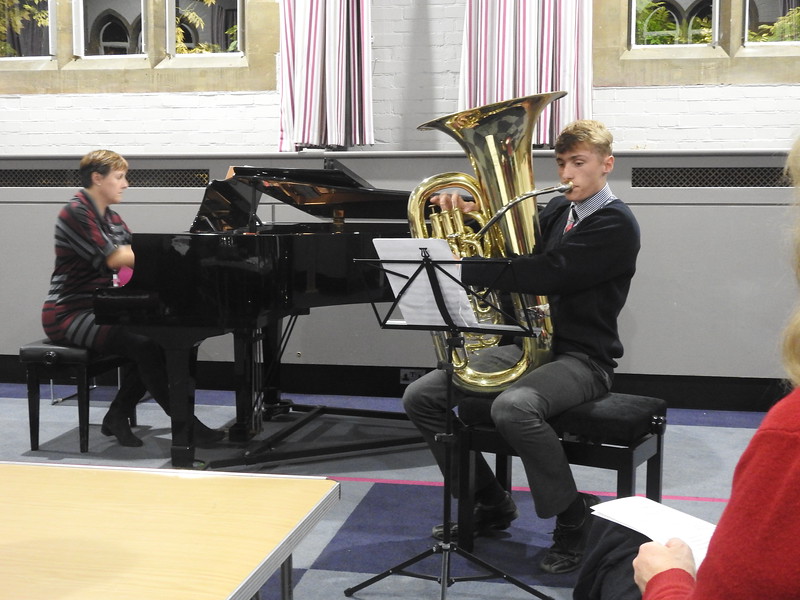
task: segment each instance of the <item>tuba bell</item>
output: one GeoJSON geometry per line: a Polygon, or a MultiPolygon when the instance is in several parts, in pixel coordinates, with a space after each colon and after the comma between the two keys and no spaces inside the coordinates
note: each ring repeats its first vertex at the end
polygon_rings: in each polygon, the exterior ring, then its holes
{"type": "MultiPolygon", "coordinates": [[[[463,173],[443,173],[424,180],[411,192],[408,205],[408,216],[412,237],[446,239],[454,255],[461,257],[476,256],[498,258],[531,253],[535,247],[539,228],[536,203],[522,200],[543,194],[567,191],[571,184],[540,190],[534,189],[532,154],[533,129],[542,111],[552,102],[564,96],[567,92],[551,92],[499,102],[442,117],[420,125],[419,130],[439,129],[454,138],[466,153],[476,176],[463,173]],[[477,223],[478,231],[466,224],[464,214],[457,208],[439,211],[427,202],[430,196],[449,188],[461,188],[474,199],[477,208],[467,215],[477,223]],[[432,210],[426,217],[426,207],[432,210]]],[[[523,338],[522,349],[515,365],[495,372],[483,372],[469,365],[476,351],[501,344],[500,335],[465,333],[463,347],[453,349],[454,384],[469,393],[497,393],[506,388],[526,373],[550,360],[553,330],[547,297],[528,294],[509,294],[508,299],[491,290],[474,290],[470,298],[478,323],[499,324],[505,320],[499,306],[510,303],[517,322],[527,323],[542,332],[537,336],[523,338]]],[[[432,335],[438,361],[446,361],[449,350],[445,333],[433,331],[432,335]]]]}

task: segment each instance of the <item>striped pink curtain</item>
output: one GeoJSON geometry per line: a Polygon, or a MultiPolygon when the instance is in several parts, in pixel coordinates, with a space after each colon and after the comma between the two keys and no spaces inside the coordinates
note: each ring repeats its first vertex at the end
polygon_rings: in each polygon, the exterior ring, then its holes
{"type": "Polygon", "coordinates": [[[371,0],[280,0],[280,57],[281,121],[279,151],[293,151],[304,148],[343,148],[374,143],[372,103],[371,50],[371,0]]]}
{"type": "Polygon", "coordinates": [[[545,110],[536,129],[534,144],[550,146],[564,125],[576,119],[591,118],[592,44],[592,0],[467,0],[464,31],[459,98],[460,110],[527,95],[558,90],[568,91],[568,95],[545,110]]]}

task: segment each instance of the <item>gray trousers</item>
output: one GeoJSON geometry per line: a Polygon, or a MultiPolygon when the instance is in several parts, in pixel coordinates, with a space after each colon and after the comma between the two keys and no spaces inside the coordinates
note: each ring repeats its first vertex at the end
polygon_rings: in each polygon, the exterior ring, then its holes
{"type": "MultiPolygon", "coordinates": [[[[569,465],[558,437],[546,420],[568,409],[596,398],[608,392],[611,383],[609,375],[583,354],[562,354],[527,374],[494,398],[486,396],[486,401],[491,403],[491,415],[496,427],[521,458],[532,494],[537,514],[541,518],[549,518],[565,510],[577,495],[577,488],[569,465]]],[[[439,466],[443,471],[445,454],[444,444],[434,441],[435,434],[446,432],[447,374],[442,370],[436,370],[413,382],[407,388],[403,397],[405,411],[430,447],[439,466]]],[[[487,349],[481,352],[479,363],[472,366],[485,372],[501,366],[507,367],[514,362],[519,349],[514,345],[487,349]]],[[[478,457],[476,471],[476,489],[481,489],[491,484],[496,476],[482,457],[478,457]]],[[[454,386],[452,403],[455,408],[467,394],[454,386]]],[[[452,490],[457,490],[457,456],[452,461],[454,473],[451,473],[452,490]]],[[[456,418],[453,422],[453,431],[457,431],[463,424],[456,418]]]]}

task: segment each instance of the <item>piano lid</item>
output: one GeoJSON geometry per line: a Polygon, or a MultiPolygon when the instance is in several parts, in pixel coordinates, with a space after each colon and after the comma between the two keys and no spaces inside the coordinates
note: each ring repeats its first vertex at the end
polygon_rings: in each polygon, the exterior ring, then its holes
{"type": "Polygon", "coordinates": [[[233,167],[234,176],[224,180],[214,180],[208,185],[202,202],[190,231],[194,233],[215,232],[245,229],[255,231],[260,224],[256,212],[263,193],[273,199],[299,209],[308,214],[330,220],[350,218],[363,219],[407,219],[407,205],[409,191],[374,189],[365,181],[336,161],[326,161],[325,169],[233,167]]]}

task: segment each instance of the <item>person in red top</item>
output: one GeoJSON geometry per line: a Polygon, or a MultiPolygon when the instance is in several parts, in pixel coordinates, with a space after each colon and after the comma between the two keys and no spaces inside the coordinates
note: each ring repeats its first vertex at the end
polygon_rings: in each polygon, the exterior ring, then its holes
{"type": "MultiPolygon", "coordinates": [[[[103,420],[101,431],[106,436],[114,436],[122,446],[140,447],[144,443],[130,429],[130,418],[136,405],[148,391],[169,415],[168,381],[163,351],[155,341],[120,327],[96,324],[93,309],[93,296],[97,288],[114,286],[121,271],[134,267],[134,256],[131,246],[132,234],[122,219],[110,206],[121,203],[123,193],[127,188],[127,161],[119,154],[106,150],[96,150],[84,156],[80,163],[79,172],[83,188],[59,213],[55,229],[55,263],[48,294],[42,309],[42,322],[45,333],[52,341],[91,349],[102,355],[120,355],[131,359],[136,367],[125,369],[119,390],[103,420]]],[[[225,433],[208,428],[195,418],[193,435],[196,445],[212,444],[222,439],[225,433]]]]}
{"type": "Polygon", "coordinates": [[[797,555],[796,544],[800,536],[800,516],[796,499],[800,484],[800,390],[796,389],[771,409],[742,456],[735,470],[731,497],[711,539],[706,558],[695,573],[695,565],[691,550],[679,539],[670,540],[664,545],[651,542],[643,544],[633,562],[634,580],[643,594],[644,600],[690,598],[694,600],[716,598],[728,600],[766,598],[772,600],[800,598],[800,559],[797,555]]]}
{"type": "MultiPolygon", "coordinates": [[[[734,473],[731,496],[712,536],[704,562],[697,568],[690,548],[681,539],[671,539],[665,544],[649,541],[641,544],[635,535],[626,535],[619,526],[599,526],[604,530],[594,553],[588,558],[573,595],[574,600],[623,600],[640,598],[647,600],[751,600],[758,598],[773,600],[800,599],[800,559],[797,554],[797,541],[800,537],[800,503],[796,500],[800,486],[800,388],[796,388],[769,410],[738,463],[734,473]]],[[[784,332],[783,357],[789,381],[794,386],[800,386],[800,308],[797,308],[784,332]]],[[[800,194],[800,138],[789,153],[787,171],[800,194]]],[[[800,282],[800,226],[798,226],[795,243],[795,273],[800,282]]]]}

